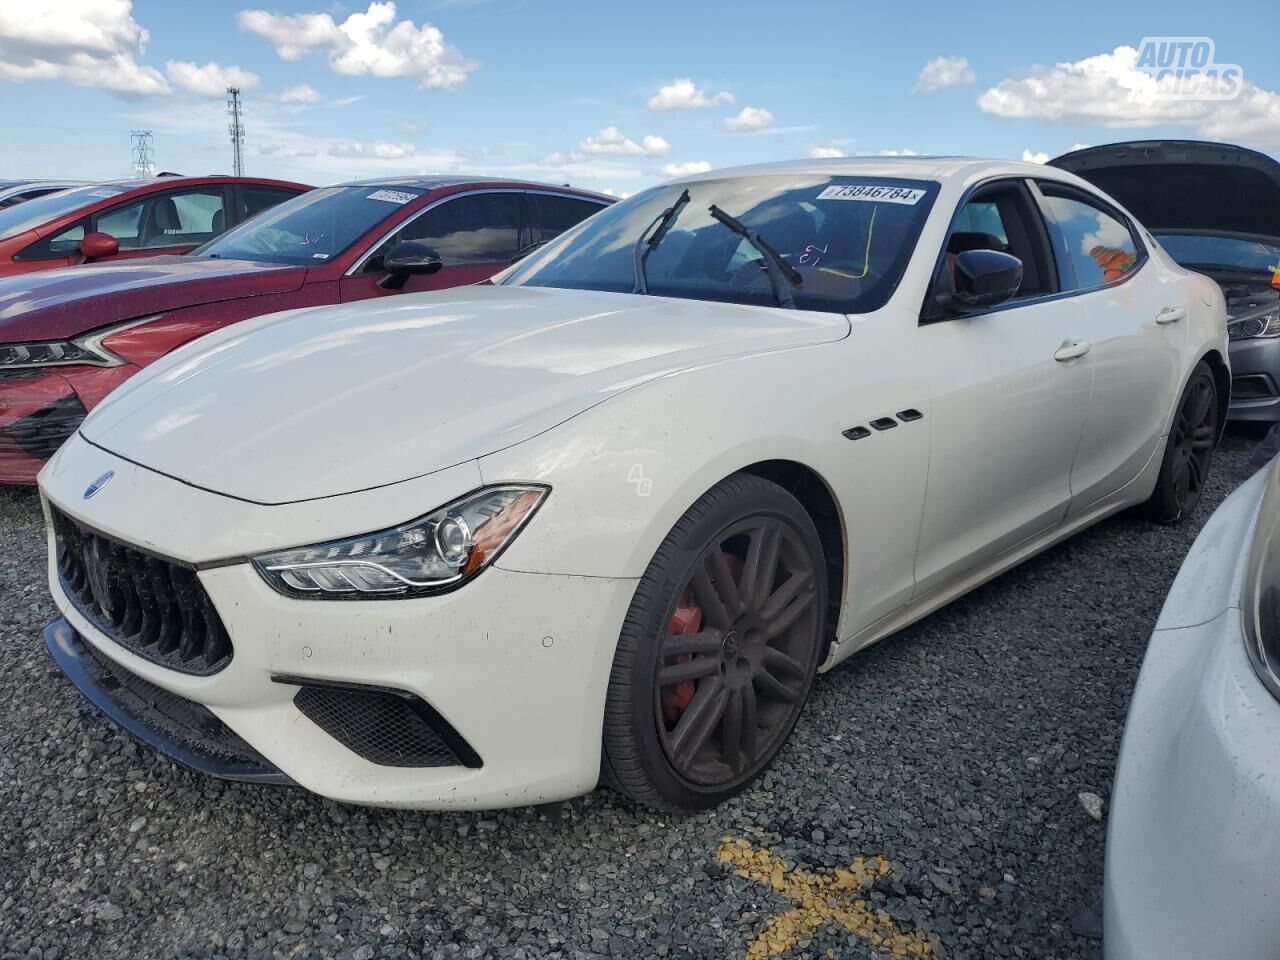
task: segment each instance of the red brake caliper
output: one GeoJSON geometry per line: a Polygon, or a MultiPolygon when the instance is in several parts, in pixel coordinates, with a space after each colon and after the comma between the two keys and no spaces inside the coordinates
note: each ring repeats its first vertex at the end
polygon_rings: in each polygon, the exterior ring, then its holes
{"type": "MultiPolygon", "coordinates": [[[[692,701],[695,691],[695,681],[686,680],[661,689],[661,700],[664,717],[668,723],[673,725],[692,701]]],[[[686,594],[676,608],[673,614],[669,630],[669,635],[681,635],[697,633],[701,628],[703,615],[700,607],[694,603],[686,594]]],[[[686,662],[691,659],[691,655],[681,654],[672,659],[677,663],[686,662]]]]}

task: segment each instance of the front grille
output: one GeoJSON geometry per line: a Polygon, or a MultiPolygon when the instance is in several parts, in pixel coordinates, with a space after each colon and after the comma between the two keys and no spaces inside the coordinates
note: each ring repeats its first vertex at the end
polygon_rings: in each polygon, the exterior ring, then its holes
{"type": "Polygon", "coordinates": [[[132,652],[163,666],[189,674],[208,675],[223,669],[234,653],[225,627],[192,567],[150,555],[85,528],[56,509],[52,509],[58,573],[64,590],[80,612],[111,639],[132,652]]]}
{"type": "Polygon", "coordinates": [[[1232,399],[1259,399],[1275,396],[1276,392],[1270,377],[1265,374],[1254,374],[1234,377],[1232,383],[1232,399]]]}
{"type": "Polygon", "coordinates": [[[78,397],[72,394],[64,397],[11,424],[6,431],[15,444],[31,457],[42,460],[50,459],[63,443],[76,432],[87,413],[78,397]]]}
{"type": "Polygon", "coordinates": [[[349,749],[373,763],[393,767],[414,767],[481,766],[480,759],[463,739],[423,700],[407,692],[376,688],[330,685],[301,687],[294,699],[295,706],[318,726],[349,749]]]}

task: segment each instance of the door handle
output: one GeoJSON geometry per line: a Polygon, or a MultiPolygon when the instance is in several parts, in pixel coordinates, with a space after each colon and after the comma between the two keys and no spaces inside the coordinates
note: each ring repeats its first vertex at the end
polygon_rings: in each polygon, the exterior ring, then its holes
{"type": "Polygon", "coordinates": [[[1069,340],[1063,342],[1060,348],[1055,352],[1054,357],[1055,361],[1064,362],[1069,361],[1086,355],[1092,346],[1087,342],[1082,340],[1069,340]]]}
{"type": "Polygon", "coordinates": [[[1187,312],[1185,307],[1166,307],[1157,314],[1155,321],[1158,324],[1165,325],[1177,322],[1185,318],[1187,312]]]}

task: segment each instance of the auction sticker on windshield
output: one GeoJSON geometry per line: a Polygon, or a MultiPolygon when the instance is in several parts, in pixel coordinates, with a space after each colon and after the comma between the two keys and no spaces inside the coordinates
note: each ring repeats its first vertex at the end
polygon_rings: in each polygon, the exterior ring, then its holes
{"type": "Polygon", "coordinates": [[[840,200],[895,203],[909,205],[914,205],[925,196],[926,191],[922,189],[881,185],[862,185],[831,185],[820,191],[817,200],[840,200]]]}
{"type": "Polygon", "coordinates": [[[378,200],[398,204],[404,204],[416,198],[417,194],[402,191],[384,190],[379,190],[367,195],[367,199],[378,200]]]}

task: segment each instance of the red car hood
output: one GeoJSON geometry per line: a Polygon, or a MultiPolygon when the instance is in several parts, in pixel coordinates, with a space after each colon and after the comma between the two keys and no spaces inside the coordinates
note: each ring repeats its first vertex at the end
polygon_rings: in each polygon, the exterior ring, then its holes
{"type": "Polygon", "coordinates": [[[0,279],[0,343],[66,339],[118,322],[202,304],[293,291],[306,282],[307,267],[185,256],[167,256],[96,265],[88,265],[41,271],[0,279]]]}

